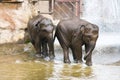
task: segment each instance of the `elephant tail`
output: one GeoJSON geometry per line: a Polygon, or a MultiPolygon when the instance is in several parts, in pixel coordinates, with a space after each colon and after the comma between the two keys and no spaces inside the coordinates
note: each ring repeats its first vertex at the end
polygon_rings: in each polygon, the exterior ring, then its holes
{"type": "Polygon", "coordinates": [[[56,31],[53,37],[53,43],[55,41],[56,35],[56,31]]]}
{"type": "Polygon", "coordinates": [[[84,34],[85,29],[85,25],[81,25],[80,28],[81,33],[84,34]]]}
{"type": "Polygon", "coordinates": [[[57,29],[56,27],[54,31],[53,42],[55,42],[55,38],[57,37],[57,29]]]}

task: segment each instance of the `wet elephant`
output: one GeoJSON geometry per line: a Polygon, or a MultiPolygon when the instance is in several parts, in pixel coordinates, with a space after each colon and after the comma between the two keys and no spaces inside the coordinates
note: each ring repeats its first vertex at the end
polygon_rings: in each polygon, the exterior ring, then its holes
{"type": "Polygon", "coordinates": [[[55,38],[56,36],[63,50],[64,56],[64,62],[66,63],[70,63],[69,54],[69,47],[72,50],[73,58],[76,62],[82,62],[82,46],[85,45],[85,49],[86,55],[85,53],[84,60],[85,60],[87,65],[90,66],[92,65],[92,61],[91,56],[92,56],[92,52],[95,47],[99,32],[99,29],[97,25],[93,24],[81,19],[75,17],[75,18],[68,19],[64,20],[61,20],[58,24],[56,29],[55,38]]]}
{"type": "Polygon", "coordinates": [[[54,56],[54,51],[53,38],[53,34],[54,26],[51,20],[41,15],[36,15],[38,16],[35,16],[31,19],[28,21],[28,32],[30,36],[30,40],[33,45],[35,49],[37,54],[36,55],[40,57],[45,57],[49,56],[51,60],[52,59],[53,59],[55,55],[54,56]]]}

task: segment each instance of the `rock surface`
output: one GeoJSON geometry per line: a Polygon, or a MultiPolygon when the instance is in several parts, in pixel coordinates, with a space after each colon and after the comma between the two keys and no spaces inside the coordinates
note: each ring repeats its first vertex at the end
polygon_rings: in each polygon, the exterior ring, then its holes
{"type": "MultiPolygon", "coordinates": [[[[12,2],[4,2],[2,3],[1,1],[0,6],[0,44],[3,43],[7,43],[16,42],[24,39],[25,34],[26,36],[24,29],[25,31],[26,26],[27,28],[27,23],[29,19],[33,16],[37,14],[38,9],[39,11],[38,7],[39,4],[38,3],[34,4],[31,1],[33,0],[21,0],[24,2],[19,1],[21,2],[17,1],[19,2],[15,2],[15,0],[12,2]]],[[[48,5],[48,2],[44,2],[43,0],[43,4],[45,5],[40,5],[39,7],[44,6],[42,7],[43,9],[44,12],[47,6],[46,5],[48,5]]],[[[47,17],[52,17],[48,15],[47,17]]]]}

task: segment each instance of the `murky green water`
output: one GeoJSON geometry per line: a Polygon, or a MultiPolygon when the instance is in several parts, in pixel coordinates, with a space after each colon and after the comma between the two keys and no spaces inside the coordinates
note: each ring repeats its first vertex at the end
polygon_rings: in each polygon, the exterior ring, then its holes
{"type": "MultiPolygon", "coordinates": [[[[34,51],[33,51],[31,46],[29,45],[21,45],[12,44],[8,45],[0,45],[0,80],[120,80],[120,67],[119,62],[117,63],[113,63],[109,65],[105,64],[94,63],[93,66],[89,67],[84,64],[77,64],[73,63],[69,64],[64,64],[62,60],[63,56],[59,51],[57,51],[55,60],[52,62],[47,61],[39,59],[34,57],[34,51]]],[[[97,60],[96,58],[95,60],[97,60]]]]}

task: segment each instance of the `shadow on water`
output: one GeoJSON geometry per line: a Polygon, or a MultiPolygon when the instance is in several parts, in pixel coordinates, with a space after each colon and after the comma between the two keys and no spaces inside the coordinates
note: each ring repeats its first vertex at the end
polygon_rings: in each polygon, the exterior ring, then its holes
{"type": "MultiPolygon", "coordinates": [[[[71,64],[64,64],[63,61],[63,56],[61,53],[63,52],[60,50],[56,49],[56,57],[54,61],[53,62],[47,61],[40,59],[34,57],[34,53],[35,53],[33,48],[31,45],[31,44],[7,44],[3,45],[0,45],[0,80],[119,80],[120,78],[120,68],[119,61],[117,64],[119,65],[117,65],[113,63],[109,65],[107,64],[99,64],[100,62],[99,63],[100,56],[97,60],[95,57],[92,57],[96,59],[93,59],[97,61],[93,66],[89,67],[84,64],[76,64],[72,62],[71,64]]],[[[71,59],[72,61],[72,57],[70,57],[71,59]]],[[[109,58],[108,56],[107,60],[109,58]]],[[[103,59],[102,61],[104,61],[103,59]]]]}

